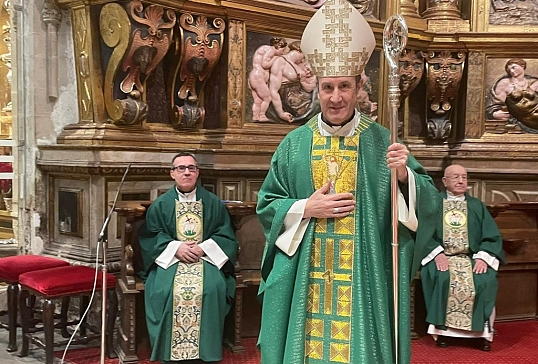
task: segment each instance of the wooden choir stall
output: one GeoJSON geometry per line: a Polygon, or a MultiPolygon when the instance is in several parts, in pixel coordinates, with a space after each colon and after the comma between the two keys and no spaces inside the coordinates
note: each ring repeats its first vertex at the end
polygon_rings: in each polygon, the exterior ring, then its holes
{"type": "MultiPolygon", "coordinates": [[[[118,329],[116,351],[121,363],[138,363],[137,349],[142,348],[150,348],[145,323],[144,301],[143,297],[144,285],[137,273],[141,268],[140,248],[138,242],[138,230],[145,219],[145,213],[152,201],[119,201],[115,209],[117,214],[122,244],[121,269],[118,281],[118,292],[120,296],[120,325],[118,329]]],[[[237,284],[235,302],[226,319],[224,333],[224,345],[233,352],[239,352],[244,350],[240,337],[256,335],[259,329],[259,312],[256,308],[255,293],[259,284],[259,273],[263,244],[261,233],[255,213],[255,202],[234,202],[225,204],[232,218],[239,244],[239,250],[238,261],[236,265],[236,278],[237,284]],[[248,311],[247,316],[251,319],[246,328],[246,333],[242,328],[242,319],[244,311],[248,311]],[[249,307],[243,307],[243,295],[249,291],[249,307]]]]}
{"type": "Polygon", "coordinates": [[[499,289],[496,304],[497,321],[507,321],[529,319],[536,319],[538,314],[538,202],[504,202],[495,204],[488,204],[488,208],[492,214],[501,232],[503,240],[503,246],[507,259],[508,264],[500,267],[498,273],[499,289]]]}

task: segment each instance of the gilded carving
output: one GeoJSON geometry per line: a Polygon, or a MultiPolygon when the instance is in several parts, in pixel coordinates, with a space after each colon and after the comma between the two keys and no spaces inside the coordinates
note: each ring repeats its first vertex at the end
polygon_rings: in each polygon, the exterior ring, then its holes
{"type": "Polygon", "coordinates": [[[105,106],[109,116],[117,125],[129,125],[138,124],[144,119],[147,112],[147,107],[145,103],[141,101],[141,93],[137,90],[130,91],[128,97],[123,99],[116,98],[115,92],[116,82],[116,76],[118,72],[120,63],[126,52],[129,42],[131,24],[128,16],[125,10],[118,4],[112,3],[104,6],[100,14],[100,34],[105,44],[113,50],[108,62],[105,76],[104,91],[105,106]]]}
{"type": "Polygon", "coordinates": [[[229,23],[229,34],[228,79],[228,120],[227,127],[241,127],[244,114],[244,108],[243,104],[244,94],[244,80],[245,74],[243,57],[245,46],[244,42],[245,32],[245,24],[241,21],[231,20],[229,23]]]}
{"type": "Polygon", "coordinates": [[[349,0],[349,1],[360,13],[364,15],[372,13],[371,12],[371,11],[375,5],[375,0],[349,0]]]}
{"type": "Polygon", "coordinates": [[[504,68],[506,73],[497,79],[489,90],[486,111],[486,117],[490,120],[497,120],[505,124],[495,131],[509,131],[515,128],[520,129],[529,133],[538,134],[538,77],[527,73],[527,63],[524,59],[518,58],[512,58],[507,61],[504,68]]]}
{"type": "Polygon", "coordinates": [[[534,25],[538,24],[538,4],[536,1],[520,0],[491,0],[490,4],[489,25],[534,25]]]}
{"type": "Polygon", "coordinates": [[[483,52],[469,52],[468,57],[467,88],[465,111],[465,121],[466,135],[472,138],[478,138],[482,135],[483,107],[482,109],[484,89],[484,82],[483,78],[485,65],[484,64],[485,56],[483,52]]]}
{"type": "Polygon", "coordinates": [[[401,0],[400,3],[400,12],[403,16],[410,17],[420,17],[418,13],[418,10],[413,0],[401,0]]]}
{"type": "Polygon", "coordinates": [[[174,76],[172,82],[172,93],[171,98],[173,111],[172,124],[175,128],[194,128],[204,122],[205,109],[199,103],[204,84],[216,65],[221,55],[224,35],[225,24],[223,18],[214,18],[210,27],[208,18],[203,15],[194,16],[187,13],[180,16],[179,22],[180,26],[179,49],[177,49],[179,60],[175,74],[179,74],[179,79],[174,76]]]}
{"type": "Polygon", "coordinates": [[[172,125],[177,128],[186,129],[196,128],[204,120],[205,114],[205,109],[198,106],[198,98],[195,96],[189,96],[185,101],[182,106],[177,107],[177,119],[173,121],[172,125]]]}
{"type": "Polygon", "coordinates": [[[459,0],[428,0],[427,5],[427,9],[423,12],[422,17],[425,19],[437,19],[441,20],[456,19],[461,19],[461,13],[459,9],[459,0]]]}
{"type": "Polygon", "coordinates": [[[74,44],[76,59],[75,59],[77,70],[79,111],[81,120],[86,121],[92,121],[93,117],[93,112],[92,93],[90,76],[88,55],[90,51],[88,42],[89,32],[86,17],[86,9],[84,8],[73,9],[74,44]]]}
{"type": "Polygon", "coordinates": [[[400,98],[400,105],[409,96],[419,83],[424,73],[424,56],[422,51],[417,51],[410,49],[405,49],[399,58],[399,88],[401,93],[400,98]]]}
{"type": "Polygon", "coordinates": [[[459,89],[463,71],[463,67],[466,57],[463,52],[458,52],[442,51],[438,53],[431,51],[426,56],[428,64],[427,92],[429,100],[432,100],[429,106],[427,126],[428,132],[428,136],[434,139],[445,139],[449,136],[452,126],[450,119],[452,105],[452,101],[456,95],[459,89]]]}
{"type": "Polygon", "coordinates": [[[146,27],[137,27],[132,35],[128,53],[124,59],[122,65],[122,70],[128,73],[119,86],[124,93],[132,92],[134,88],[144,94],[144,87],[141,80],[141,74],[147,78],[168,51],[173,35],[173,29],[176,19],[175,13],[167,8],[166,12],[162,6],[154,5],[149,5],[145,10],[143,4],[139,1],[132,1],[129,5],[129,12],[132,19],[137,23],[146,27]],[[163,20],[165,13],[168,21],[163,20]]]}

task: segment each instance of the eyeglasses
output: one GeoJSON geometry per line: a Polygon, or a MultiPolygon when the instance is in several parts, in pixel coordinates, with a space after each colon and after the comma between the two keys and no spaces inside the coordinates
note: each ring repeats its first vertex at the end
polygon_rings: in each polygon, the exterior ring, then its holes
{"type": "Polygon", "coordinates": [[[450,177],[445,177],[448,179],[455,182],[460,180],[460,177],[462,181],[467,181],[467,175],[455,175],[450,177]]]}
{"type": "Polygon", "coordinates": [[[189,165],[187,166],[183,165],[179,165],[171,168],[171,170],[175,170],[181,173],[185,172],[186,168],[187,169],[191,172],[196,172],[198,168],[198,166],[194,165],[189,165]]]}

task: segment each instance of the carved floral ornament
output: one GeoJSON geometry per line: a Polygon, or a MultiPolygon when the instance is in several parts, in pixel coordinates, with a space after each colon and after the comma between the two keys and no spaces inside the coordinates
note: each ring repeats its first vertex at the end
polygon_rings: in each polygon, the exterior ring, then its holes
{"type": "Polygon", "coordinates": [[[417,51],[410,49],[405,49],[399,59],[399,71],[400,79],[399,86],[401,94],[400,99],[400,105],[406,97],[407,98],[420,82],[424,73],[424,56],[422,51],[417,51]]]}
{"type": "Polygon", "coordinates": [[[211,21],[203,15],[194,15],[186,13],[179,16],[174,10],[158,5],[148,5],[137,0],[129,2],[125,8],[117,3],[106,4],[101,10],[99,23],[101,36],[106,46],[112,50],[103,53],[111,55],[105,58],[106,70],[104,86],[104,96],[107,113],[116,125],[141,125],[148,113],[147,94],[147,81],[158,82],[150,77],[158,67],[165,72],[162,83],[156,86],[165,90],[169,101],[170,119],[161,122],[170,122],[175,128],[195,128],[204,121],[205,110],[200,104],[200,96],[205,82],[219,60],[222,51],[223,33],[225,28],[224,19],[216,18],[211,21]]]}
{"type": "Polygon", "coordinates": [[[428,99],[431,100],[429,108],[427,124],[428,136],[433,139],[447,139],[453,127],[450,120],[452,109],[452,101],[455,97],[459,89],[466,57],[465,53],[461,52],[442,51],[438,53],[431,51],[426,54],[426,58],[428,63],[427,90],[428,99]]]}

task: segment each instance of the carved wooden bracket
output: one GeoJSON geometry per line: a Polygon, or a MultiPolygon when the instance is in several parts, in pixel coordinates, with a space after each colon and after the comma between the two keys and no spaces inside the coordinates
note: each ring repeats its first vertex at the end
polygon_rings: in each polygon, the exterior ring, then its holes
{"type": "MultiPolygon", "coordinates": [[[[417,86],[422,78],[424,73],[424,55],[422,51],[417,51],[410,49],[405,49],[399,58],[399,73],[400,105],[403,105],[405,100],[417,86]]],[[[399,118],[398,133],[399,137],[403,136],[403,122],[401,118],[399,118]]]]}
{"type": "Polygon", "coordinates": [[[173,35],[173,29],[176,19],[175,13],[158,5],[149,5],[145,7],[140,1],[132,1],[127,6],[128,12],[119,4],[111,3],[104,6],[100,14],[100,30],[101,36],[106,45],[113,49],[107,65],[104,87],[104,94],[106,109],[111,119],[118,125],[140,125],[147,115],[147,106],[144,101],[145,83],[151,73],[162,60],[169,49],[173,35]],[[122,80],[119,81],[118,72],[123,74],[122,80]]]}
{"type": "Polygon", "coordinates": [[[221,18],[215,18],[211,26],[207,17],[202,15],[182,14],[179,20],[179,43],[180,49],[176,49],[177,59],[174,75],[170,86],[172,105],[172,125],[179,129],[190,129],[195,128],[203,122],[205,114],[205,109],[199,105],[201,92],[208,77],[215,67],[221,55],[224,38],[225,21],[221,18]]]}
{"type": "Polygon", "coordinates": [[[428,63],[427,74],[427,90],[428,100],[431,100],[428,111],[427,119],[428,135],[430,138],[442,140],[448,138],[452,127],[450,119],[452,108],[452,101],[455,97],[459,89],[463,71],[463,67],[466,57],[465,53],[445,51],[437,52],[431,51],[426,54],[426,59],[428,63]]]}

